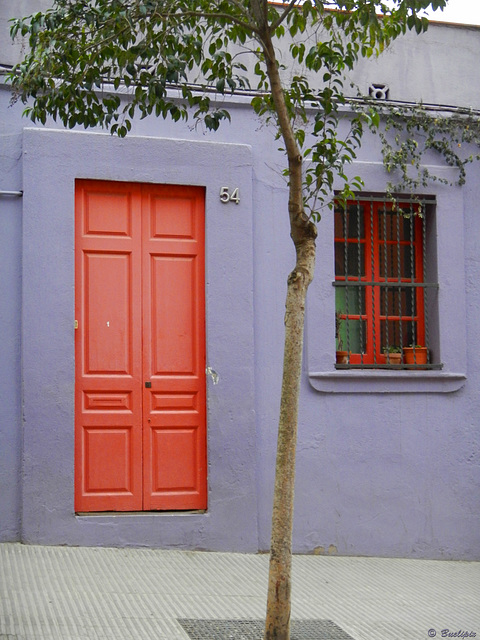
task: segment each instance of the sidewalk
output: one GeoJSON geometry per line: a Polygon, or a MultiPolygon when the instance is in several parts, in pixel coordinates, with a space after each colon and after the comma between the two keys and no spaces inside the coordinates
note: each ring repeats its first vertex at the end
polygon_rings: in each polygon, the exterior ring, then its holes
{"type": "MultiPolygon", "coordinates": [[[[231,640],[261,640],[262,635],[255,634],[255,622],[264,619],[267,582],[268,556],[141,549],[79,548],[26,546],[8,543],[0,545],[0,640],[231,640]]],[[[414,560],[295,556],[293,564],[293,640],[425,640],[430,637],[480,637],[480,563],[414,560]]]]}

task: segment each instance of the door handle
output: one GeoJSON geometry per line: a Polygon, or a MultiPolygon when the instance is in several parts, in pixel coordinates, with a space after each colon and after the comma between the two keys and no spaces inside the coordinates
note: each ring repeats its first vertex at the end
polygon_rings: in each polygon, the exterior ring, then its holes
{"type": "Polygon", "coordinates": [[[152,387],[152,383],[150,381],[146,381],[145,384],[145,388],[150,388],[152,387]]]}

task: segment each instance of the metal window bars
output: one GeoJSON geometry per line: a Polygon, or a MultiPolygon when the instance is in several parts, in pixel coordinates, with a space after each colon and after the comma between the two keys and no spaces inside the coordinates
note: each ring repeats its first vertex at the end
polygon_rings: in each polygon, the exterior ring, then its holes
{"type": "Polygon", "coordinates": [[[346,348],[341,360],[337,360],[336,368],[345,368],[434,369],[442,366],[432,362],[429,329],[429,310],[428,292],[439,288],[437,282],[427,282],[427,220],[436,201],[432,198],[412,198],[398,197],[395,201],[380,197],[359,195],[355,201],[338,202],[335,211],[335,250],[336,328],[337,350],[340,344],[346,348]],[[393,352],[400,352],[403,362],[392,355],[393,352]],[[422,359],[426,348],[427,360],[422,359]]]}

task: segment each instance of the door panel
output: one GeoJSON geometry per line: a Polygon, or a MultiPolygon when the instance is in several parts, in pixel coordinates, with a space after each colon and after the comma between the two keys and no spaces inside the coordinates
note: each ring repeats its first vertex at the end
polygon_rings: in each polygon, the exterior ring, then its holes
{"type": "Polygon", "coordinates": [[[75,510],[80,511],[133,510],[142,509],[142,397],[140,385],[142,378],[141,363],[136,355],[141,351],[141,293],[134,284],[141,276],[141,196],[126,185],[82,180],[76,188],[76,317],[78,324],[76,335],[76,424],[75,465],[76,493],[75,510]]]}
{"type": "Polygon", "coordinates": [[[143,202],[145,220],[143,240],[144,261],[143,286],[144,317],[153,319],[144,325],[144,373],[152,388],[144,388],[144,467],[145,509],[204,509],[207,505],[206,476],[205,399],[204,216],[203,193],[195,188],[158,186],[151,189],[143,202]]]}
{"type": "Polygon", "coordinates": [[[206,441],[204,293],[204,193],[200,188],[144,185],[81,180],[77,182],[76,197],[76,364],[75,511],[96,511],[206,508],[206,441]]]}
{"type": "Polygon", "coordinates": [[[85,309],[85,329],[86,335],[85,372],[91,374],[131,374],[133,357],[131,340],[132,304],[132,266],[131,253],[84,253],[84,275],[87,294],[84,299],[85,309]]]}
{"type": "Polygon", "coordinates": [[[132,457],[131,452],[131,429],[118,427],[100,428],[87,427],[84,431],[84,443],[86,478],[85,488],[87,492],[110,492],[114,491],[129,494],[132,490],[131,484],[133,472],[131,464],[132,457]],[[104,455],[108,450],[108,456],[104,455]]]}
{"type": "Polygon", "coordinates": [[[152,487],[154,495],[167,491],[171,493],[176,492],[195,491],[197,480],[195,470],[197,466],[196,442],[195,429],[174,428],[170,429],[152,429],[153,449],[156,454],[153,460],[153,476],[152,487]],[[185,464],[181,466],[177,464],[177,450],[181,450],[185,464]]]}
{"type": "Polygon", "coordinates": [[[195,262],[192,256],[163,255],[152,257],[151,272],[152,279],[151,296],[152,317],[154,324],[152,334],[152,374],[158,375],[179,374],[193,374],[195,366],[195,307],[190,297],[183,294],[191,290],[195,279],[195,262]]]}

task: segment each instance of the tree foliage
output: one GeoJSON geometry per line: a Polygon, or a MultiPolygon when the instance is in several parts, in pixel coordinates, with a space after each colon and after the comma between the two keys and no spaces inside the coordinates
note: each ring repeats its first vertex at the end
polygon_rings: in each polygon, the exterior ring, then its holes
{"type": "MultiPolygon", "coordinates": [[[[135,115],[143,118],[151,114],[175,120],[191,118],[202,121],[208,130],[217,130],[222,121],[230,118],[228,110],[218,103],[218,96],[241,90],[255,89],[252,105],[257,113],[273,119],[282,133],[266,67],[267,44],[288,37],[290,59],[286,69],[296,71],[282,87],[285,108],[299,151],[310,160],[305,187],[323,200],[330,196],[334,178],[341,175],[347,183],[344,167],[353,160],[362,137],[364,124],[376,126],[379,117],[372,108],[351,119],[350,130],[343,139],[338,136],[339,111],[345,103],[344,73],[353,69],[358,58],[376,55],[409,28],[419,33],[427,28],[427,20],[418,13],[430,4],[434,9],[445,6],[446,0],[396,0],[388,6],[380,0],[293,0],[279,7],[262,0],[92,0],[56,0],[51,10],[13,21],[11,35],[27,36],[30,49],[24,60],[14,69],[11,78],[16,96],[28,104],[24,112],[34,121],[45,123],[49,115],[71,128],[102,126],[123,137],[130,131],[135,115]],[[312,74],[319,76],[313,83],[312,74]]],[[[357,188],[361,185],[357,178],[352,185],[357,188]]]]}
{"type": "MultiPolygon", "coordinates": [[[[393,196],[395,192],[406,191],[413,195],[433,182],[461,186],[465,184],[467,166],[473,162],[480,160],[480,114],[469,108],[458,108],[445,111],[419,103],[414,105],[387,104],[376,107],[382,118],[382,125],[373,129],[381,140],[383,163],[387,172],[392,175],[392,180],[387,183],[386,191],[393,196]],[[453,169],[455,178],[449,179],[433,172],[425,161],[425,157],[429,152],[440,158],[444,165],[453,169]]],[[[355,107],[364,111],[364,104],[355,107]]]]}

